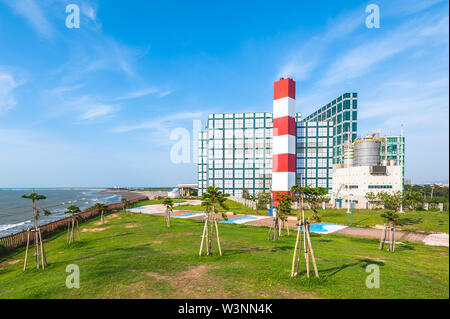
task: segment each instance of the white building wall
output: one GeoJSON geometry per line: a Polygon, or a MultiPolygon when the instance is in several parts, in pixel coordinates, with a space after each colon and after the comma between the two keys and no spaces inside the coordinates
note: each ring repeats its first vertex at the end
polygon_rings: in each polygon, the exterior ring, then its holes
{"type": "Polygon", "coordinates": [[[403,178],[401,166],[386,166],[386,175],[376,175],[370,174],[370,166],[359,166],[361,167],[340,168],[334,169],[332,181],[333,185],[332,198],[332,204],[335,204],[335,199],[342,199],[342,208],[347,208],[347,201],[349,193],[353,195],[354,207],[357,208],[368,208],[365,196],[368,192],[372,192],[376,194],[380,192],[385,192],[394,193],[398,191],[402,191],[402,180],[403,178]],[[347,184],[351,187],[348,190],[346,186],[347,184]]]}

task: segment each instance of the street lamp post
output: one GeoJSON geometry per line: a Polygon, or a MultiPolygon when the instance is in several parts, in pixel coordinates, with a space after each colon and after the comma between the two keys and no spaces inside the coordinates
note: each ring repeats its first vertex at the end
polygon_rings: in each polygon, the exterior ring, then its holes
{"type": "Polygon", "coordinates": [[[351,225],[352,225],[353,209],[353,194],[350,194],[349,197],[350,201],[349,205],[351,208],[350,224],[351,225]]]}

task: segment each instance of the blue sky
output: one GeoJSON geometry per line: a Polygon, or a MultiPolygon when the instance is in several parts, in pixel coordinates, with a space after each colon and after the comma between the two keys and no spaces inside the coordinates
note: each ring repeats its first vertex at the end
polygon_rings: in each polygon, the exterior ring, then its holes
{"type": "Polygon", "coordinates": [[[297,110],[305,116],[345,92],[359,92],[359,136],[381,129],[383,134],[398,134],[403,123],[406,140],[406,177],[417,183],[448,180],[449,36],[448,1],[225,1],[174,1],[0,0],[0,187],[105,186],[168,186],[196,181],[196,164],[175,164],[170,161],[170,150],[176,141],[170,140],[170,132],[178,126],[192,131],[192,120],[201,120],[204,125],[209,112],[272,111],[272,83],[281,76],[291,76],[297,81],[297,110]],[[65,26],[66,4],[76,3],[81,10],[80,29],[69,29],[65,26]],[[375,2],[380,8],[380,29],[369,29],[365,26],[366,6],[375,2]]]}

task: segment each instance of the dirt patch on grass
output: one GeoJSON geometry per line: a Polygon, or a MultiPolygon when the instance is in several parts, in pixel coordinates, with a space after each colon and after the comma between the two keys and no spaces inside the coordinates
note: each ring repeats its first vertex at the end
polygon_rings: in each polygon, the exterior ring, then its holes
{"type": "Polygon", "coordinates": [[[150,242],[153,244],[162,244],[163,241],[159,240],[155,240],[155,241],[150,242]]]}
{"type": "Polygon", "coordinates": [[[117,213],[113,213],[115,214],[112,214],[105,216],[105,219],[111,219],[119,217],[119,214],[117,213]]]}
{"type": "Polygon", "coordinates": [[[133,223],[125,225],[125,228],[129,228],[127,229],[131,228],[135,228],[139,226],[140,225],[136,223],[133,223]]]}
{"type": "Polygon", "coordinates": [[[263,250],[257,247],[243,247],[241,248],[232,248],[227,250],[247,251],[256,252],[262,251],[263,250]]]}
{"type": "Polygon", "coordinates": [[[98,232],[103,231],[110,228],[111,227],[101,227],[99,228],[86,228],[81,230],[82,233],[87,232],[98,232]]]}
{"type": "Polygon", "coordinates": [[[94,223],[94,225],[98,226],[99,225],[107,224],[108,222],[106,219],[103,224],[101,221],[99,221],[94,223]]]}
{"type": "Polygon", "coordinates": [[[186,271],[172,276],[151,272],[147,272],[146,275],[157,280],[161,280],[168,281],[171,286],[174,290],[173,294],[167,298],[225,298],[228,296],[220,284],[220,280],[214,280],[214,276],[208,273],[209,270],[219,268],[206,265],[199,265],[197,266],[192,266],[186,271]]]}
{"type": "Polygon", "coordinates": [[[356,256],[354,257],[362,258],[370,260],[374,260],[379,262],[383,262],[383,263],[387,261],[381,258],[370,256],[356,256]]]}
{"type": "Polygon", "coordinates": [[[0,269],[6,268],[7,266],[15,264],[21,262],[21,259],[17,259],[15,260],[14,260],[0,264],[0,269]]]}

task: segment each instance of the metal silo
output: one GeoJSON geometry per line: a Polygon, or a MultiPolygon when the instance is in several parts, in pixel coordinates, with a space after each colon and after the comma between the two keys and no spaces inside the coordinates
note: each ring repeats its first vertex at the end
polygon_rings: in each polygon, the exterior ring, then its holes
{"type": "Polygon", "coordinates": [[[344,168],[353,167],[353,164],[354,152],[352,143],[348,140],[344,142],[344,168]]]}
{"type": "Polygon", "coordinates": [[[354,166],[376,166],[380,165],[380,157],[381,143],[380,139],[375,136],[368,136],[370,137],[358,138],[354,141],[354,157],[353,162],[354,166]]]}

